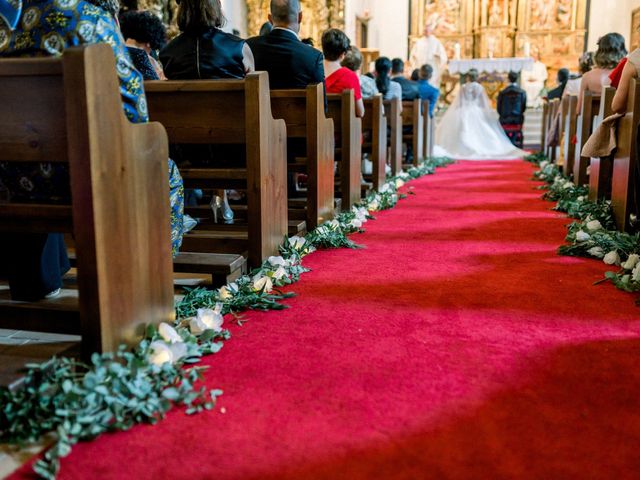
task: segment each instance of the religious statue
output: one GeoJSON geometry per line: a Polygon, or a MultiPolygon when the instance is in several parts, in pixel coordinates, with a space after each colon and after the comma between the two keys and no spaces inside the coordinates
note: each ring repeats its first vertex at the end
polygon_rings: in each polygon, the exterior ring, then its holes
{"type": "Polygon", "coordinates": [[[410,58],[410,63],[413,69],[418,69],[425,64],[429,64],[433,69],[433,74],[430,83],[437,88],[440,88],[441,78],[442,73],[448,62],[448,56],[444,46],[440,40],[433,34],[434,26],[426,23],[423,37],[419,38],[415,43],[411,51],[410,58]]]}
{"type": "Polygon", "coordinates": [[[457,32],[459,28],[460,6],[460,0],[440,0],[440,1],[426,4],[426,23],[433,25],[440,32],[444,34],[457,32]]]}
{"type": "Polygon", "coordinates": [[[531,3],[531,28],[535,30],[543,30],[551,28],[551,24],[553,19],[552,14],[552,9],[555,5],[555,1],[545,0],[533,0],[531,3]]]}
{"type": "Polygon", "coordinates": [[[541,93],[545,86],[545,83],[548,77],[548,73],[546,65],[541,62],[539,53],[537,52],[532,55],[535,60],[532,70],[527,71],[523,70],[521,73],[522,87],[525,91],[527,95],[527,106],[531,108],[537,108],[541,106],[542,102],[541,93]]]}
{"type": "Polygon", "coordinates": [[[493,0],[493,2],[489,12],[489,26],[497,26],[503,23],[502,13],[502,9],[498,1],[499,0],[493,0]]]}

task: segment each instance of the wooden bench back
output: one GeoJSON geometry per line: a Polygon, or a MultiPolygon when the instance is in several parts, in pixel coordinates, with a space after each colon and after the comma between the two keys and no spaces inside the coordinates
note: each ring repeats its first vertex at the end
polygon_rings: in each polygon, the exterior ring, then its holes
{"type": "Polygon", "coordinates": [[[433,157],[433,153],[435,142],[435,119],[431,118],[429,113],[430,109],[430,102],[427,100],[422,100],[423,124],[424,128],[423,141],[423,155],[425,159],[433,157]]]}
{"type": "Polygon", "coordinates": [[[414,128],[410,138],[413,150],[413,164],[418,165],[424,152],[424,117],[422,111],[422,101],[418,99],[411,101],[403,101],[403,108],[402,112],[403,126],[410,126],[414,128]]]}
{"type": "Polygon", "coordinates": [[[637,160],[636,141],[637,129],[640,122],[640,81],[632,78],[629,90],[627,107],[625,116],[619,120],[617,148],[614,158],[612,180],[612,191],[611,198],[615,221],[620,230],[627,230],[630,226],[629,218],[631,214],[639,214],[635,210],[635,191],[636,187],[634,179],[634,171],[637,160]]]}
{"type": "Polygon", "coordinates": [[[309,85],[305,90],[301,89],[289,90],[271,90],[271,97],[272,113],[275,118],[283,119],[286,124],[288,138],[299,139],[306,139],[306,158],[308,179],[307,206],[307,230],[312,230],[334,216],[334,163],[335,151],[334,124],[332,119],[325,117],[325,97],[323,84],[309,85]]]}
{"type": "MultiPolygon", "coordinates": [[[[277,253],[288,229],[287,204],[286,127],[283,120],[274,120],[271,111],[271,101],[267,72],[257,72],[247,76],[245,80],[215,80],[157,81],[145,82],[150,119],[161,123],[167,130],[170,143],[215,144],[244,144],[246,149],[246,181],[248,217],[249,264],[257,267],[268,257],[277,253]]],[[[208,178],[217,176],[222,182],[234,176],[233,172],[202,169],[192,169],[195,175],[199,171],[208,178]]]]}
{"type": "MultiPolygon", "coordinates": [[[[589,187],[589,199],[593,201],[598,199],[609,198],[611,191],[611,179],[613,164],[613,156],[598,158],[590,158],[590,164],[589,187]]],[[[593,127],[593,132],[602,124],[603,120],[612,115],[612,102],[616,92],[615,88],[609,87],[604,87],[600,102],[598,115],[594,118],[593,127]]]]}
{"type": "Polygon", "coordinates": [[[581,156],[582,149],[593,131],[594,118],[597,116],[600,109],[600,96],[587,91],[584,94],[581,110],[578,115],[576,131],[576,143],[575,158],[573,168],[573,180],[576,185],[584,185],[589,183],[588,179],[587,170],[589,163],[589,158],[581,156]]]}
{"type": "Polygon", "coordinates": [[[4,204],[0,210],[0,231],[53,232],[74,231],[77,252],[80,325],[84,355],[97,351],[114,351],[121,342],[133,343],[139,339],[144,324],[174,319],[167,165],[168,149],[165,131],[160,124],[131,124],[124,116],[112,49],[107,44],[67,49],[61,59],[0,59],[0,162],[51,161],[69,164],[72,201],[70,206],[4,204]]]}
{"type": "Polygon", "coordinates": [[[546,139],[549,126],[549,103],[545,100],[543,103],[542,120],[541,139],[541,151],[545,151],[546,147],[546,139]]]}
{"type": "Polygon", "coordinates": [[[390,127],[389,150],[389,161],[393,175],[399,174],[402,170],[402,137],[403,133],[402,124],[402,103],[401,99],[394,99],[392,100],[384,101],[385,114],[387,118],[388,126],[390,127]]]}
{"type": "Polygon", "coordinates": [[[362,124],[361,119],[356,117],[355,110],[355,100],[353,91],[349,90],[339,94],[327,94],[328,110],[327,114],[334,122],[336,145],[336,160],[340,161],[339,171],[342,202],[342,209],[347,210],[361,199],[361,186],[360,182],[362,157],[362,124]]]}
{"type": "Polygon", "coordinates": [[[557,122],[561,104],[560,99],[553,99],[549,104],[547,124],[547,135],[546,133],[547,145],[546,152],[547,156],[551,162],[556,162],[558,157],[558,143],[555,139],[559,139],[559,134],[557,122]]]}
{"type": "Polygon", "coordinates": [[[383,98],[381,94],[378,94],[372,98],[364,100],[365,111],[365,115],[362,120],[362,128],[363,132],[369,131],[371,136],[371,159],[373,164],[372,177],[373,187],[376,191],[380,189],[384,183],[386,178],[387,150],[387,120],[383,103],[383,98]]]}
{"type": "Polygon", "coordinates": [[[575,159],[575,144],[574,140],[576,135],[577,121],[576,111],[578,102],[578,97],[574,95],[568,95],[565,99],[566,104],[562,107],[566,109],[566,114],[564,118],[563,135],[563,140],[562,144],[563,152],[563,171],[568,175],[572,173],[575,159]]]}

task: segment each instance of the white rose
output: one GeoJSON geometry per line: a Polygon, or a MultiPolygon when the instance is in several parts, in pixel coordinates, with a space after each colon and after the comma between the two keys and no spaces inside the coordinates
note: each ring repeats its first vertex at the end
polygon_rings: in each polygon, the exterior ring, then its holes
{"type": "Polygon", "coordinates": [[[621,279],[622,283],[627,284],[629,283],[631,279],[631,275],[627,274],[628,275],[624,275],[621,279]]]}
{"type": "Polygon", "coordinates": [[[591,255],[597,258],[603,258],[604,256],[604,252],[602,248],[600,247],[594,247],[590,249],[589,248],[588,253],[591,255]]]}
{"type": "Polygon", "coordinates": [[[542,170],[543,169],[548,165],[549,165],[549,161],[543,161],[541,162],[540,162],[539,166],[542,170]]]}
{"type": "Polygon", "coordinates": [[[173,364],[185,356],[187,352],[187,346],[183,343],[167,344],[161,341],[156,341],[151,343],[150,347],[149,362],[158,366],[168,363],[173,364]]]}
{"type": "Polygon", "coordinates": [[[350,222],[350,225],[354,228],[361,228],[362,226],[362,221],[360,221],[357,217],[350,222]]]}
{"type": "Polygon", "coordinates": [[[222,286],[218,291],[219,298],[222,300],[228,300],[232,298],[233,296],[229,287],[225,286],[222,286]]]}
{"type": "Polygon", "coordinates": [[[336,229],[340,227],[340,223],[336,220],[335,219],[326,223],[326,224],[329,228],[336,229]]]}
{"type": "Polygon", "coordinates": [[[398,202],[398,198],[397,194],[393,194],[391,197],[392,203],[396,203],[398,202]]]}
{"type": "Polygon", "coordinates": [[[383,184],[379,191],[381,193],[385,193],[389,191],[390,191],[391,187],[389,183],[384,183],[386,184],[383,184]]]}
{"type": "Polygon", "coordinates": [[[627,270],[633,270],[640,262],[640,255],[636,254],[630,254],[626,262],[622,265],[623,268],[627,270]]]}
{"type": "Polygon", "coordinates": [[[272,276],[277,280],[280,280],[285,277],[289,277],[285,268],[281,266],[274,272],[272,276]]]}
{"type": "Polygon", "coordinates": [[[163,322],[158,326],[158,332],[165,342],[172,343],[179,343],[184,342],[182,338],[179,334],[173,327],[168,324],[163,322]]]}
{"type": "Polygon", "coordinates": [[[562,188],[564,189],[568,189],[572,187],[574,185],[570,182],[567,182],[563,184],[562,188]]]}
{"type": "Polygon", "coordinates": [[[288,239],[290,246],[291,246],[297,250],[298,250],[302,249],[305,245],[306,243],[306,239],[302,237],[296,235],[296,236],[291,237],[288,239]]]}
{"type": "Polygon", "coordinates": [[[404,186],[405,184],[405,183],[402,179],[398,178],[395,183],[396,188],[400,188],[404,186]]]}
{"type": "Polygon", "coordinates": [[[253,290],[257,292],[262,291],[266,293],[270,293],[273,289],[273,283],[270,277],[257,274],[253,279],[253,290]]]}
{"type": "Polygon", "coordinates": [[[601,223],[597,220],[592,220],[587,223],[586,226],[589,231],[593,232],[601,230],[603,228],[601,223]]]}
{"type": "Polygon", "coordinates": [[[632,272],[632,278],[634,282],[640,282],[640,263],[636,265],[632,272]]]}
{"type": "Polygon", "coordinates": [[[579,242],[585,242],[591,239],[591,235],[581,230],[576,233],[576,240],[579,242]]]}
{"type": "Polygon", "coordinates": [[[582,202],[586,199],[585,198],[584,196],[580,196],[577,198],[577,202],[582,202]]]}
{"type": "Polygon", "coordinates": [[[617,251],[611,251],[604,256],[603,260],[605,264],[610,265],[618,265],[620,262],[620,257],[617,251]]]}
{"type": "Polygon", "coordinates": [[[281,256],[272,256],[268,258],[268,263],[273,266],[285,266],[287,265],[287,261],[281,256]]]}
{"type": "Polygon", "coordinates": [[[189,324],[191,333],[195,335],[200,335],[207,330],[212,330],[216,332],[221,332],[224,320],[217,306],[216,310],[208,309],[197,309],[197,316],[190,319],[189,324]]]}
{"type": "Polygon", "coordinates": [[[373,201],[369,203],[368,207],[370,211],[377,211],[379,208],[379,203],[375,200],[373,200],[373,201]]]}

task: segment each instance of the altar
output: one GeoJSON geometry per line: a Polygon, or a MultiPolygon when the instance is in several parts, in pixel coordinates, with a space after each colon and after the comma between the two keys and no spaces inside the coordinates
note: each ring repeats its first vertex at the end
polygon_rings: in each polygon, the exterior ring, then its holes
{"type": "Polygon", "coordinates": [[[493,58],[463,59],[451,60],[448,65],[449,72],[452,74],[464,74],[472,69],[476,69],[479,73],[506,73],[513,71],[520,73],[522,71],[532,71],[535,62],[533,58],[517,57],[512,58],[493,58]]]}

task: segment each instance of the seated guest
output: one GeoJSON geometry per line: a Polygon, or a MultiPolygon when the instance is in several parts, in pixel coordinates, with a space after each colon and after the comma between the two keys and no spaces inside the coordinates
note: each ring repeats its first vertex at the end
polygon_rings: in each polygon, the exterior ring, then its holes
{"type": "Polygon", "coordinates": [[[161,50],[160,57],[166,77],[172,80],[242,78],[249,72],[254,71],[254,60],[251,50],[245,41],[232,34],[222,31],[221,28],[226,21],[222,13],[220,0],[182,0],[178,6],[177,21],[181,33],[161,50]]]}
{"type": "Polygon", "coordinates": [[[519,148],[523,148],[523,136],[522,129],[524,122],[524,114],[527,104],[527,96],[525,91],[518,86],[517,82],[519,77],[518,73],[511,71],[508,75],[510,84],[498,94],[497,109],[499,115],[499,119],[502,126],[513,145],[519,148]]]}
{"type": "Polygon", "coordinates": [[[578,111],[580,113],[585,92],[590,92],[596,95],[600,95],[604,86],[609,85],[610,81],[609,76],[613,70],[618,64],[627,54],[624,37],[616,33],[610,33],[598,39],[598,47],[594,57],[594,67],[587,73],[583,75],[581,85],[578,102],[578,111]]]}
{"type": "Polygon", "coordinates": [[[410,101],[419,97],[417,82],[411,81],[404,77],[404,62],[399,58],[394,58],[392,62],[391,80],[400,84],[402,91],[402,101],[410,101]]]}
{"type": "Polygon", "coordinates": [[[380,93],[382,93],[384,100],[391,100],[397,98],[402,99],[402,88],[399,83],[391,81],[391,76],[392,63],[390,59],[386,57],[380,57],[375,61],[376,83],[377,87],[380,93]]]}
{"type": "Polygon", "coordinates": [[[322,36],[322,48],[324,56],[324,65],[326,89],[327,93],[341,93],[346,90],[353,90],[356,104],[356,116],[360,117],[364,116],[365,110],[360,87],[360,82],[357,74],[349,68],[341,66],[341,62],[343,61],[350,46],[350,42],[347,36],[341,30],[335,29],[328,29],[322,36]]]}
{"type": "Polygon", "coordinates": [[[125,13],[120,16],[120,28],[127,45],[127,49],[136,68],[143,76],[144,80],[154,80],[165,79],[162,67],[156,59],[157,53],[166,43],[166,29],[163,23],[156,15],[149,11],[134,11],[132,10],[125,13]]]}
{"type": "Polygon", "coordinates": [[[570,76],[569,70],[565,68],[561,68],[557,73],[557,86],[549,91],[547,94],[547,99],[550,101],[554,99],[561,99],[563,95],[568,81],[570,76]]]}
{"type": "Polygon", "coordinates": [[[350,69],[357,74],[360,82],[361,93],[363,99],[371,98],[379,93],[374,79],[367,75],[360,74],[360,70],[362,65],[363,59],[361,52],[358,48],[352,45],[347,52],[341,64],[343,66],[350,69]]]}
{"type": "Polygon", "coordinates": [[[579,60],[579,71],[578,75],[571,75],[568,81],[562,96],[574,95],[579,96],[580,88],[582,80],[582,76],[584,75],[592,69],[594,62],[593,58],[594,56],[593,52],[585,52],[579,60]]]}
{"type": "Polygon", "coordinates": [[[418,82],[420,79],[420,69],[417,68],[413,70],[410,77],[410,80],[414,82],[418,82]]]}
{"type": "Polygon", "coordinates": [[[275,89],[305,88],[310,84],[324,83],[324,73],[322,53],[312,47],[301,42],[298,35],[302,18],[302,13],[299,0],[271,0],[269,19],[274,28],[270,34],[251,38],[247,40],[255,58],[255,68],[259,71],[267,71],[269,74],[270,88],[275,89]]]}
{"type": "MultiPolygon", "coordinates": [[[[182,0],[178,6],[177,21],[181,33],[162,49],[160,55],[167,78],[172,80],[217,79],[232,78],[241,79],[254,70],[254,61],[252,52],[244,40],[221,30],[225,22],[221,7],[220,0],[182,0]]],[[[179,162],[187,162],[197,167],[214,165],[223,166],[223,162],[232,161],[242,161],[244,149],[235,145],[218,146],[215,149],[208,145],[193,145],[184,144],[172,147],[172,156],[179,162]]],[[[229,205],[226,190],[218,190],[211,204],[216,222],[219,211],[225,223],[233,224],[234,215],[229,205]]]]}
{"type": "Polygon", "coordinates": [[[429,116],[433,119],[434,112],[440,93],[439,89],[429,84],[429,80],[432,78],[433,72],[431,65],[425,64],[420,69],[420,78],[418,85],[419,97],[423,100],[429,100],[429,116]]]}
{"type": "MultiPolygon", "coordinates": [[[[4,2],[5,9],[0,17],[0,31],[8,33],[0,57],[60,56],[67,47],[96,43],[108,43],[112,48],[116,59],[123,109],[128,119],[134,123],[148,122],[142,77],[132,64],[116,21],[117,2],[112,0],[77,0],[73,2],[64,2],[51,0],[17,0],[10,3],[4,2]],[[29,24],[29,31],[25,30],[26,20],[24,16],[33,11],[39,12],[35,24],[29,24]],[[59,39],[59,44],[44,40],[53,36],[59,39]],[[64,18],[66,22],[51,22],[50,18],[64,18]],[[24,42],[25,35],[29,37],[30,42],[24,42]]],[[[12,298],[16,300],[31,301],[59,294],[63,276],[70,267],[62,234],[30,234],[5,234],[3,239],[5,247],[1,252],[6,258],[0,259],[7,267],[12,298]]],[[[8,163],[0,165],[0,179],[9,192],[11,201],[44,203],[51,202],[67,203],[71,200],[67,165],[42,163],[25,166],[8,163]]],[[[183,191],[182,180],[174,163],[168,160],[170,186],[172,240],[173,252],[177,253],[182,242],[183,226],[183,191]]]]}

